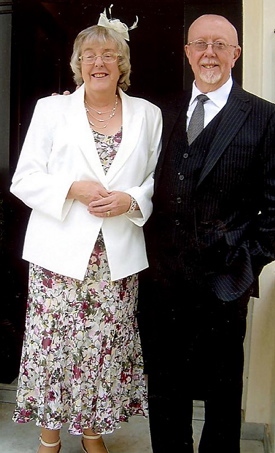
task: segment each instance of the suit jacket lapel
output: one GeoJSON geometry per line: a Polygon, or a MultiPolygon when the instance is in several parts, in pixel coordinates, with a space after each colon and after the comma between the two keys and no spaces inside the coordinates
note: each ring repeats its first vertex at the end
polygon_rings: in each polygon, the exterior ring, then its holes
{"type": "Polygon", "coordinates": [[[251,109],[249,100],[245,92],[241,87],[234,83],[227,102],[223,109],[221,121],[220,122],[206,158],[204,164],[198,183],[198,186],[209,173],[242,126],[248,115],[251,109]]]}

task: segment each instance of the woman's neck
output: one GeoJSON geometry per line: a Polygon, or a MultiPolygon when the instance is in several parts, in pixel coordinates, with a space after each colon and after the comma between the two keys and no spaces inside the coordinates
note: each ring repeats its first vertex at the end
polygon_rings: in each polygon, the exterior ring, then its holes
{"type": "Polygon", "coordinates": [[[122,110],[121,101],[118,94],[112,92],[107,95],[102,93],[87,93],[86,91],[85,96],[84,103],[88,121],[91,128],[96,131],[102,133],[106,135],[112,135],[116,133],[121,127],[122,123],[122,110]]]}
{"type": "Polygon", "coordinates": [[[116,93],[112,92],[108,93],[100,93],[98,92],[94,93],[90,93],[86,92],[85,95],[85,102],[90,106],[95,109],[105,111],[113,107],[116,101],[116,97],[117,97],[116,93]]]}

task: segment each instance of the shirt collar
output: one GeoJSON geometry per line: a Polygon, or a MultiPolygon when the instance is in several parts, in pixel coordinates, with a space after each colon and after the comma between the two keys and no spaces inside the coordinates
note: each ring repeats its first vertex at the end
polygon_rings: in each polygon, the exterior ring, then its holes
{"type": "Polygon", "coordinates": [[[196,86],[194,80],[192,87],[192,94],[189,105],[191,105],[199,94],[207,94],[207,95],[212,102],[219,107],[223,107],[227,100],[231,90],[233,83],[232,76],[230,76],[227,82],[224,84],[219,88],[217,90],[206,93],[201,93],[201,92],[196,86]]]}

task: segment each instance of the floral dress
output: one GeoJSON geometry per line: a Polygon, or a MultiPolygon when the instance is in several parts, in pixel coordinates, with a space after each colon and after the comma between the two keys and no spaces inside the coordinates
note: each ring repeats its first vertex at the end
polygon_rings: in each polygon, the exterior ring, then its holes
{"type": "MultiPolygon", "coordinates": [[[[59,429],[67,422],[70,434],[82,434],[84,429],[91,428],[94,432],[104,434],[109,433],[120,427],[120,423],[135,415],[148,416],[147,395],[143,372],[143,362],[139,335],[135,313],[137,304],[138,279],[137,274],[115,281],[111,281],[106,252],[103,237],[100,233],[91,256],[84,281],[73,279],[50,271],[30,263],[29,280],[29,290],[26,319],[26,324],[18,383],[17,402],[13,417],[14,422],[23,423],[34,420],[37,425],[50,429],[59,429]]],[[[106,136],[94,131],[94,137],[103,168],[107,172],[118,149],[123,131],[119,131],[115,136],[106,136]]]]}

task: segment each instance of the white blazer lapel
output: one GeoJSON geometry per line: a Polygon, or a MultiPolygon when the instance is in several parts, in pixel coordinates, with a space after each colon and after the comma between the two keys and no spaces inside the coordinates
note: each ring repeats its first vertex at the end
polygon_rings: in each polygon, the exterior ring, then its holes
{"type": "Polygon", "coordinates": [[[80,151],[84,156],[87,162],[87,168],[90,168],[97,176],[102,183],[102,184],[106,185],[106,177],[100,161],[91,129],[87,120],[84,104],[84,84],[74,92],[70,97],[70,106],[67,115],[69,126],[69,130],[72,131],[72,139],[80,151]]]}
{"type": "Polygon", "coordinates": [[[106,176],[107,176],[109,183],[112,179],[125,163],[135,148],[139,138],[140,134],[142,121],[144,121],[144,116],[140,113],[136,103],[134,101],[135,98],[132,98],[124,93],[120,88],[119,93],[121,98],[122,104],[122,123],[123,127],[122,132],[122,140],[117,154],[106,176]]]}

